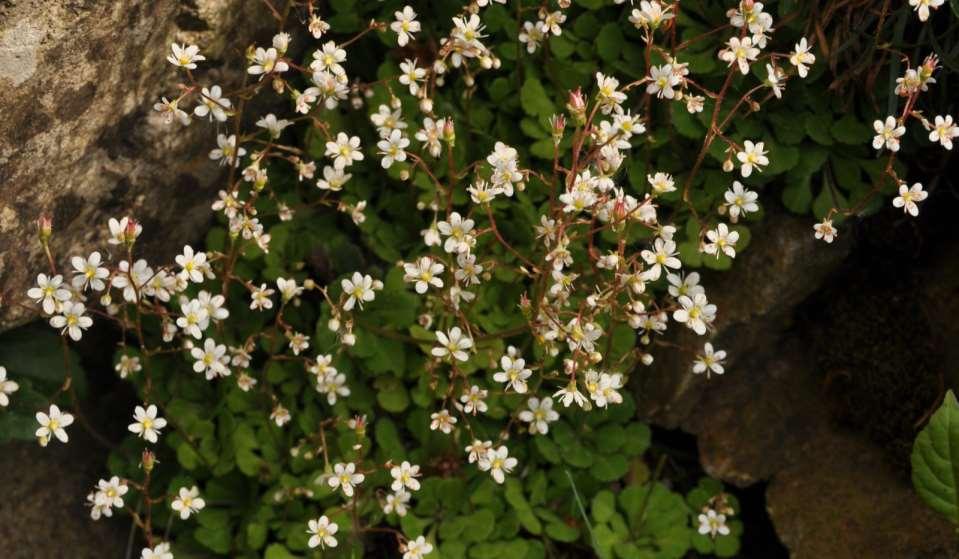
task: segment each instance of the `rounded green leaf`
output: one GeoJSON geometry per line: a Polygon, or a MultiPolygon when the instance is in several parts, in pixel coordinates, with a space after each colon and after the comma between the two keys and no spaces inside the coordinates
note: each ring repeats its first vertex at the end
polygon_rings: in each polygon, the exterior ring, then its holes
{"type": "Polygon", "coordinates": [[[913,483],[918,493],[929,506],[948,517],[953,522],[959,524],[959,405],[953,392],[949,389],[940,408],[935,412],[926,426],[919,434],[915,441],[911,458],[913,483]]]}

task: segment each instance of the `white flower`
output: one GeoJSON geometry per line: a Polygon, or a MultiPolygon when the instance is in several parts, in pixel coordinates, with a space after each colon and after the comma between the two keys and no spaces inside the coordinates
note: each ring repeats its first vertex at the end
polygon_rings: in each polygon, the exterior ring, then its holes
{"type": "Polygon", "coordinates": [[[923,190],[923,186],[919,183],[915,183],[911,188],[904,182],[899,185],[899,196],[893,199],[892,205],[897,208],[903,208],[904,212],[908,213],[913,216],[918,216],[919,211],[918,207],[918,203],[924,200],[928,197],[928,193],[923,190]]]}
{"type": "Polygon", "coordinates": [[[205,501],[199,497],[199,490],[197,486],[192,486],[191,488],[181,487],[178,492],[178,497],[173,500],[171,504],[172,510],[178,512],[181,519],[185,520],[189,518],[191,514],[199,513],[205,506],[205,501]]]}
{"type": "Polygon", "coordinates": [[[115,366],[115,370],[119,373],[121,378],[127,378],[129,375],[142,370],[139,357],[126,355],[121,355],[120,360],[115,366]]]}
{"type": "Polygon", "coordinates": [[[416,491],[420,489],[420,482],[416,479],[420,474],[420,467],[417,465],[411,465],[408,461],[404,461],[398,466],[391,467],[390,474],[393,478],[391,486],[391,491],[398,492],[408,488],[411,491],[416,491]]]}
{"type": "MultiPolygon", "coordinates": [[[[633,9],[629,18],[629,20],[636,28],[647,27],[653,30],[657,29],[662,23],[674,17],[669,11],[673,6],[668,6],[664,9],[660,3],[656,0],[642,0],[640,4],[640,9],[633,9]]],[[[622,3],[620,0],[616,3],[622,3]]]]}
{"type": "Polygon", "coordinates": [[[285,119],[277,119],[273,113],[270,113],[256,122],[256,126],[266,129],[269,133],[272,139],[277,139],[285,128],[293,124],[292,121],[285,119]]]}
{"type": "Polygon", "coordinates": [[[352,278],[340,280],[343,293],[349,296],[343,306],[343,310],[350,312],[358,302],[361,309],[363,308],[363,303],[373,301],[375,297],[373,282],[373,278],[369,275],[364,275],[357,271],[353,273],[352,278]]]}
{"type": "Polygon", "coordinates": [[[650,267],[643,274],[643,279],[650,281],[654,281],[660,278],[664,269],[672,268],[677,269],[681,267],[681,262],[677,257],[676,243],[671,240],[665,240],[657,237],[654,241],[653,250],[646,249],[641,252],[641,256],[650,267]]]}
{"type": "Polygon", "coordinates": [[[714,321],[716,312],[716,305],[708,303],[705,293],[697,293],[691,296],[681,296],[677,299],[681,307],[673,312],[673,319],[677,322],[682,323],[694,331],[699,335],[704,335],[708,326],[714,321]]]}
{"type": "Polygon", "coordinates": [[[0,407],[5,407],[9,405],[9,395],[19,390],[19,385],[15,382],[7,379],[7,372],[4,366],[0,366],[0,407]]]}
{"type": "Polygon", "coordinates": [[[402,162],[406,160],[407,156],[405,149],[410,144],[410,140],[403,136],[401,130],[395,129],[387,137],[378,142],[379,154],[383,155],[381,162],[382,167],[386,169],[390,168],[394,162],[402,162]]]}
{"type": "Polygon", "coordinates": [[[408,541],[405,545],[405,550],[402,559],[421,559],[433,551],[433,546],[425,540],[424,536],[420,535],[414,540],[408,541]]]}
{"type": "Polygon", "coordinates": [[[47,314],[52,314],[58,311],[64,303],[70,300],[72,296],[69,290],[63,287],[63,278],[60,274],[50,277],[42,273],[37,275],[37,286],[29,289],[27,292],[27,296],[34,300],[35,303],[42,305],[43,311],[47,314]]]}
{"type": "Polygon", "coordinates": [[[578,389],[576,382],[571,379],[568,385],[554,393],[552,397],[561,398],[561,402],[565,407],[569,407],[574,402],[582,408],[587,409],[590,407],[587,399],[578,389]]]}
{"type": "Polygon", "coordinates": [[[390,29],[398,35],[397,42],[400,47],[406,46],[409,41],[413,36],[414,33],[419,32],[421,28],[420,22],[416,21],[417,13],[408,5],[401,11],[394,12],[395,17],[395,21],[390,24],[390,29]]]}
{"type": "Polygon", "coordinates": [[[280,73],[285,72],[289,69],[288,63],[279,58],[279,54],[276,48],[263,49],[262,47],[257,47],[254,53],[254,64],[247,68],[247,72],[252,75],[257,75],[268,74],[272,72],[280,73]]]}
{"type": "Polygon", "coordinates": [[[619,391],[624,386],[622,374],[616,373],[612,374],[606,373],[599,373],[593,370],[588,370],[585,376],[585,385],[591,398],[599,408],[606,408],[610,403],[615,404],[622,404],[623,398],[619,391]]]}
{"type": "Polygon", "coordinates": [[[275,293],[275,290],[267,288],[267,284],[263,283],[259,287],[252,290],[251,295],[251,300],[250,309],[255,310],[267,310],[273,308],[273,303],[270,297],[275,293]]]}
{"type": "Polygon", "coordinates": [[[177,99],[169,100],[164,96],[162,99],[154,104],[154,110],[161,114],[165,124],[171,124],[175,118],[184,126],[189,125],[190,121],[190,117],[186,112],[179,108],[177,99]]]}
{"type": "Polygon", "coordinates": [[[758,198],[758,193],[745,189],[743,185],[738,181],[734,181],[731,189],[724,192],[724,197],[726,201],[725,205],[728,209],[729,216],[732,223],[736,223],[741,215],[745,216],[749,213],[758,211],[759,207],[756,201],[758,198]]]}
{"type": "Polygon", "coordinates": [[[838,232],[834,227],[831,220],[825,218],[822,222],[814,225],[815,238],[824,240],[827,243],[832,243],[834,239],[838,236],[838,232]]]}
{"type": "Polygon", "coordinates": [[[667,64],[662,66],[653,66],[650,70],[649,83],[647,86],[647,93],[654,94],[659,98],[673,99],[676,94],[673,88],[680,84],[681,79],[674,71],[672,65],[667,64]]]}
{"type": "Polygon", "coordinates": [[[208,89],[205,87],[201,89],[200,103],[194,108],[193,112],[197,117],[202,118],[209,115],[211,121],[225,122],[228,116],[228,112],[232,107],[231,101],[228,98],[222,97],[222,90],[219,85],[214,85],[208,89]]]}
{"type": "Polygon", "coordinates": [[[354,487],[363,482],[365,478],[364,474],[356,472],[356,465],[351,462],[349,463],[338,463],[334,465],[334,473],[328,479],[327,483],[333,490],[340,488],[346,497],[352,497],[354,494],[354,487]]]}
{"type": "Polygon", "coordinates": [[[721,253],[733,258],[736,256],[735,245],[739,239],[739,233],[736,231],[731,231],[725,223],[719,223],[716,229],[707,231],[706,236],[709,242],[703,245],[703,251],[708,254],[714,255],[718,258],[721,253]]]}
{"type": "Polygon", "coordinates": [[[443,280],[439,276],[444,271],[444,267],[442,263],[435,261],[430,256],[425,256],[418,259],[413,263],[405,263],[404,268],[405,272],[404,281],[413,282],[415,291],[420,294],[426,293],[431,285],[438,288],[442,288],[444,284],[443,280]]]}
{"type": "Polygon", "coordinates": [[[647,179],[655,196],[675,191],[674,179],[669,173],[658,172],[653,175],[647,175],[647,179]]]}
{"type": "Polygon", "coordinates": [[[195,253],[190,245],[183,246],[183,252],[175,257],[175,262],[182,268],[179,276],[185,280],[189,280],[195,283],[202,283],[204,279],[203,271],[207,264],[207,255],[203,252],[195,253]]]}
{"type": "Polygon", "coordinates": [[[199,304],[206,312],[208,317],[214,321],[220,321],[229,317],[230,313],[224,306],[226,299],[222,294],[212,295],[209,291],[201,290],[196,297],[199,304]]]}
{"type": "Polygon", "coordinates": [[[181,45],[174,43],[171,46],[172,54],[168,55],[167,61],[176,66],[191,70],[197,67],[196,62],[202,61],[206,59],[203,55],[199,54],[199,47],[195,45],[181,45]]]}
{"type": "Polygon", "coordinates": [[[338,543],[334,536],[338,530],[338,525],[331,522],[327,516],[324,515],[317,519],[312,519],[308,521],[308,529],[307,533],[311,535],[307,544],[311,548],[322,547],[320,548],[331,547],[336,547],[338,543]]]}
{"type": "Polygon", "coordinates": [[[395,493],[388,494],[385,498],[385,502],[383,505],[383,510],[384,514],[390,514],[394,512],[400,517],[404,517],[407,513],[407,506],[411,498],[411,494],[404,490],[400,490],[395,493]]]}
{"type": "Polygon", "coordinates": [[[496,450],[491,449],[479,458],[478,466],[483,471],[489,471],[494,480],[500,484],[505,483],[505,474],[509,474],[518,463],[518,459],[508,456],[508,448],[504,445],[500,445],[496,450]]]}
{"type": "Polygon", "coordinates": [[[345,50],[337,46],[334,41],[329,41],[324,43],[321,50],[315,51],[313,55],[314,59],[310,66],[315,73],[329,72],[340,79],[336,81],[345,80],[346,73],[343,67],[340,63],[345,62],[347,55],[345,50]]]}
{"type": "Polygon", "coordinates": [[[323,179],[318,179],[317,183],[317,187],[323,190],[338,191],[342,190],[343,185],[353,176],[344,172],[343,169],[336,169],[335,167],[325,166],[323,170],[323,179]]]}
{"type": "Polygon", "coordinates": [[[246,150],[242,147],[236,148],[236,136],[232,134],[228,137],[223,134],[218,134],[217,139],[218,148],[211,150],[208,157],[212,160],[218,160],[220,165],[233,165],[237,157],[242,157],[246,154],[246,150]]]}
{"type": "Polygon", "coordinates": [[[525,360],[512,350],[507,355],[503,355],[500,360],[500,364],[503,370],[494,374],[493,379],[497,382],[506,383],[505,390],[512,389],[521,394],[527,391],[527,381],[532,374],[531,369],[525,367],[525,360]]]}
{"type": "Polygon", "coordinates": [[[717,534],[726,536],[730,534],[730,529],[725,523],[726,517],[722,514],[718,514],[714,509],[708,509],[703,513],[698,516],[699,525],[698,529],[698,533],[702,535],[709,534],[711,538],[715,538],[717,534]]]}
{"type": "Polygon", "coordinates": [[[141,552],[141,559],[174,559],[174,555],[170,550],[170,543],[161,543],[152,548],[143,548],[141,552]]]}
{"type": "Polygon", "coordinates": [[[292,419],[292,417],[288,409],[280,404],[275,404],[277,405],[273,408],[269,417],[278,427],[282,427],[292,419]]]}
{"type": "Polygon", "coordinates": [[[535,23],[527,21],[523,23],[523,28],[520,32],[518,38],[520,42],[526,44],[527,53],[535,53],[540,43],[544,40],[547,31],[542,22],[538,21],[535,23]]]}
{"type": "Polygon", "coordinates": [[[737,153],[737,158],[741,164],[741,173],[742,177],[749,177],[754,169],[761,172],[761,167],[769,164],[764,147],[764,142],[756,142],[755,144],[747,139],[744,143],[744,150],[737,153]]]}
{"type": "Polygon", "coordinates": [[[51,317],[49,322],[52,327],[61,329],[61,335],[67,333],[72,340],[79,341],[82,336],[82,331],[90,327],[94,321],[91,318],[84,315],[85,307],[82,303],[66,301],[61,306],[60,314],[51,317]]]}
{"type": "Polygon", "coordinates": [[[712,344],[707,342],[704,346],[703,354],[698,354],[694,362],[692,370],[694,374],[700,374],[705,372],[708,379],[712,372],[721,376],[724,372],[722,362],[726,357],[726,353],[724,350],[714,351],[712,344]]]}
{"type": "Polygon", "coordinates": [[[521,421],[530,423],[529,430],[531,434],[547,434],[549,429],[548,424],[559,419],[559,414],[553,410],[553,400],[549,397],[545,397],[541,400],[535,397],[531,397],[527,404],[529,409],[521,411],[518,416],[521,421]]]}
{"type": "Polygon", "coordinates": [[[704,287],[699,286],[700,276],[697,272],[693,272],[684,277],[677,274],[667,274],[668,289],[668,293],[672,296],[677,298],[683,295],[690,296],[697,293],[705,293],[704,287]]]}
{"type": "Polygon", "coordinates": [[[603,114],[609,114],[620,107],[627,97],[625,93],[618,90],[619,82],[616,78],[597,72],[595,76],[597,83],[597,98],[603,114]]]}
{"type": "Polygon", "coordinates": [[[728,41],[727,48],[720,51],[719,58],[724,61],[730,66],[737,64],[742,74],[745,75],[749,72],[749,66],[750,62],[755,61],[760,51],[760,49],[753,46],[753,41],[751,37],[731,37],[728,41]]]}
{"type": "Polygon", "coordinates": [[[326,156],[333,158],[333,164],[335,169],[341,170],[350,165],[355,161],[359,161],[364,159],[364,155],[360,149],[360,138],[357,136],[350,137],[341,131],[337,136],[336,141],[330,141],[325,144],[326,156]]]}
{"type": "Polygon", "coordinates": [[[320,39],[324,33],[330,29],[330,25],[319,16],[315,14],[311,14],[310,23],[309,21],[308,29],[315,39],[320,39]]]}
{"type": "Polygon", "coordinates": [[[444,358],[448,356],[464,362],[468,360],[469,356],[466,350],[470,349],[473,345],[473,339],[465,335],[459,327],[455,326],[446,333],[439,331],[434,332],[440,345],[431,349],[431,354],[436,357],[444,358]]]}
{"type": "Polygon", "coordinates": [[[806,77],[808,73],[808,66],[815,63],[816,57],[810,51],[806,38],[804,37],[795,45],[795,49],[790,55],[789,60],[791,64],[797,68],[798,75],[802,78],[806,77]]]}
{"type": "Polygon", "coordinates": [[[426,69],[417,67],[417,59],[407,59],[400,63],[400,67],[401,73],[399,78],[399,82],[404,85],[408,86],[411,95],[417,95],[419,92],[419,82],[424,80],[426,75],[426,69]]]}
{"type": "Polygon", "coordinates": [[[204,342],[203,348],[195,347],[191,348],[191,355],[195,361],[193,366],[193,370],[198,373],[205,373],[206,379],[211,380],[219,376],[224,377],[230,375],[230,370],[227,365],[229,362],[229,358],[226,354],[227,350],[226,346],[222,344],[217,344],[212,338],[207,338],[204,342]]]}
{"type": "Polygon", "coordinates": [[[176,325],[187,334],[192,336],[197,339],[202,339],[202,331],[208,327],[209,323],[209,315],[207,309],[203,307],[198,299],[194,299],[185,302],[181,302],[181,311],[182,315],[176,319],[176,325]]]}
{"type": "Polygon", "coordinates": [[[909,5],[912,6],[917,13],[920,21],[924,22],[928,20],[930,13],[930,8],[937,9],[944,4],[945,0],[909,0],[909,5]]]}
{"type": "Polygon", "coordinates": [[[492,441],[481,441],[475,438],[469,446],[465,447],[465,452],[467,452],[468,458],[468,462],[472,464],[472,463],[476,462],[486,455],[488,451],[492,448],[492,441]]]}
{"type": "Polygon", "coordinates": [[[36,430],[35,435],[42,446],[46,446],[52,436],[56,438],[63,443],[67,443],[69,439],[65,429],[73,423],[74,419],[73,415],[61,412],[58,406],[54,405],[50,405],[48,413],[41,412],[37,412],[35,417],[40,427],[36,430]]]}
{"type": "Polygon", "coordinates": [[[952,139],[959,137],[959,127],[955,124],[951,115],[946,115],[945,117],[939,116],[935,116],[935,124],[933,129],[929,135],[929,141],[938,142],[947,150],[951,150],[953,145],[952,139]]]}
{"type": "Polygon", "coordinates": [[[467,413],[475,414],[476,413],[484,413],[489,409],[484,400],[488,395],[488,390],[482,389],[478,386],[472,385],[469,390],[463,393],[460,397],[460,401],[463,405],[463,410],[467,413]]]}
{"type": "Polygon", "coordinates": [[[156,406],[152,404],[145,409],[141,406],[136,406],[134,414],[135,423],[129,424],[128,429],[129,431],[136,434],[149,442],[156,443],[161,430],[166,426],[167,422],[164,418],[156,416],[158,411],[156,406]]]}
{"type": "Polygon", "coordinates": [[[895,117],[889,115],[884,121],[880,120],[875,120],[873,126],[876,133],[873,140],[872,145],[874,149],[881,150],[884,146],[893,152],[897,152],[900,147],[900,143],[899,138],[905,134],[905,126],[899,125],[895,117]]]}
{"type": "Polygon", "coordinates": [[[101,253],[94,251],[86,259],[80,256],[75,256],[71,258],[71,264],[75,271],[75,274],[71,282],[74,288],[80,290],[84,290],[89,287],[96,291],[102,291],[106,286],[104,280],[108,278],[110,274],[109,270],[101,265],[101,253]]]}
{"type": "Polygon", "coordinates": [[[457,418],[451,415],[448,410],[444,409],[431,414],[431,419],[430,430],[438,430],[445,434],[449,434],[457,422],[457,418]]]}
{"type": "Polygon", "coordinates": [[[118,221],[114,218],[110,218],[108,222],[110,233],[110,238],[107,242],[112,245],[125,244],[132,244],[142,232],[142,225],[134,220],[124,217],[118,221]]]}
{"type": "Polygon", "coordinates": [[[778,98],[782,97],[783,81],[786,75],[779,68],[771,64],[766,64],[767,77],[764,83],[773,90],[774,95],[778,98]]]}

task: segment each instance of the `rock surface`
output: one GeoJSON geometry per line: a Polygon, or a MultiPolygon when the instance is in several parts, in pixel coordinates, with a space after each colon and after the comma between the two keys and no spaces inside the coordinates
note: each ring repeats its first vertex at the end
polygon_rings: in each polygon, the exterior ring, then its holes
{"type": "Polygon", "coordinates": [[[0,306],[0,329],[25,320],[28,311],[18,305],[43,262],[33,221],[43,212],[54,217],[54,247],[57,255],[84,253],[104,245],[108,217],[130,215],[144,223],[143,256],[166,259],[186,242],[196,240],[210,216],[208,202],[215,197],[219,170],[207,160],[206,154],[215,141],[216,131],[212,126],[167,127],[151,109],[155,100],[176,93],[177,75],[165,59],[172,41],[198,43],[210,61],[198,70],[200,82],[230,85],[243,73],[241,68],[225,66],[224,62],[243,64],[242,50],[253,41],[257,26],[272,24],[261,3],[242,0],[110,0],[14,0],[0,3],[0,157],[0,294],[6,304],[0,306]]]}
{"type": "MultiPolygon", "coordinates": [[[[720,309],[713,344],[728,351],[727,374],[707,380],[689,373],[690,355],[661,350],[637,389],[640,412],[655,423],[696,434],[701,464],[708,474],[740,488],[767,480],[766,506],[780,538],[796,558],[925,557],[959,557],[959,544],[949,523],[924,505],[912,489],[906,472],[886,444],[877,443],[871,431],[837,420],[834,406],[856,400],[837,397],[832,383],[867,391],[880,379],[852,371],[824,370],[818,348],[858,356],[860,366],[883,355],[877,346],[893,346],[896,328],[879,327],[849,336],[819,336],[818,346],[810,341],[816,328],[855,328],[856,321],[830,315],[840,306],[871,324],[903,324],[895,298],[912,274],[920,288],[910,293],[926,311],[922,317],[909,317],[941,335],[945,353],[940,365],[946,371],[956,363],[954,316],[959,302],[958,240],[928,224],[902,223],[899,215],[873,224],[855,244],[851,230],[831,246],[814,241],[808,221],[772,212],[764,224],[754,230],[753,242],[729,273],[705,276],[707,292],[720,309]],[[921,228],[941,245],[927,259],[915,260],[917,242],[892,232],[896,228],[906,232],[921,228]],[[897,245],[911,261],[892,260],[867,268],[871,253],[863,257],[863,244],[870,250],[897,245]],[[811,300],[820,302],[812,316],[803,308],[811,300]],[[888,304],[859,309],[863,302],[879,300],[888,304]],[[868,297],[843,290],[871,290],[868,297]],[[855,340],[858,347],[835,347],[855,340]],[[876,230],[888,236],[876,242],[876,230]],[[843,378],[833,383],[833,374],[843,378]]],[[[699,347],[705,340],[681,331],[672,340],[689,347],[699,347]]],[[[911,434],[915,416],[907,422],[911,434]]]]}

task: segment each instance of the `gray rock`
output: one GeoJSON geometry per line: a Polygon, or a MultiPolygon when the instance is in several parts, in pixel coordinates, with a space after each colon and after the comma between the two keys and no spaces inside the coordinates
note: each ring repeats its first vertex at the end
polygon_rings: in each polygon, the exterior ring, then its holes
{"type": "Polygon", "coordinates": [[[209,60],[201,69],[203,83],[236,84],[243,70],[223,63],[243,64],[242,50],[253,41],[254,27],[273,24],[260,3],[241,0],[161,0],[146,2],[139,0],[16,0],[0,5],[0,257],[0,328],[7,328],[28,318],[29,310],[17,305],[39,271],[46,271],[33,221],[43,212],[53,217],[55,232],[53,244],[57,255],[79,254],[104,246],[108,217],[131,215],[144,224],[142,254],[151,259],[168,258],[186,242],[197,240],[210,216],[208,202],[215,197],[220,172],[205,156],[215,141],[216,131],[212,126],[166,127],[151,108],[162,95],[174,96],[177,77],[174,68],[164,60],[173,41],[197,43],[209,60]]]}

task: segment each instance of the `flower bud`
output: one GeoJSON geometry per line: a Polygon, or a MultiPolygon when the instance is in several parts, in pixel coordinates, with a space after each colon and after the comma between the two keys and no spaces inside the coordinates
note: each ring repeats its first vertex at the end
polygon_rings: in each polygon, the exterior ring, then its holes
{"type": "Polygon", "coordinates": [[[141,465],[145,472],[151,472],[154,467],[156,463],[156,459],[154,454],[149,450],[144,450],[141,456],[141,465]]]}
{"type": "Polygon", "coordinates": [[[52,235],[52,219],[46,215],[41,215],[37,221],[38,235],[42,244],[46,244],[52,235]]]}
{"type": "Polygon", "coordinates": [[[578,126],[584,125],[586,121],[586,103],[582,93],[581,88],[577,88],[577,89],[569,93],[569,99],[567,105],[567,109],[573,121],[578,126]]]}
{"type": "Polygon", "coordinates": [[[724,172],[732,172],[734,169],[734,164],[732,160],[730,159],[726,159],[723,163],[722,168],[724,172]]]}
{"type": "Polygon", "coordinates": [[[443,135],[444,140],[448,143],[451,147],[455,145],[455,126],[452,118],[448,118],[444,120],[443,135]]]}
{"type": "Polygon", "coordinates": [[[420,110],[425,113],[431,113],[433,109],[433,101],[428,98],[424,98],[419,102],[420,110]]]}

